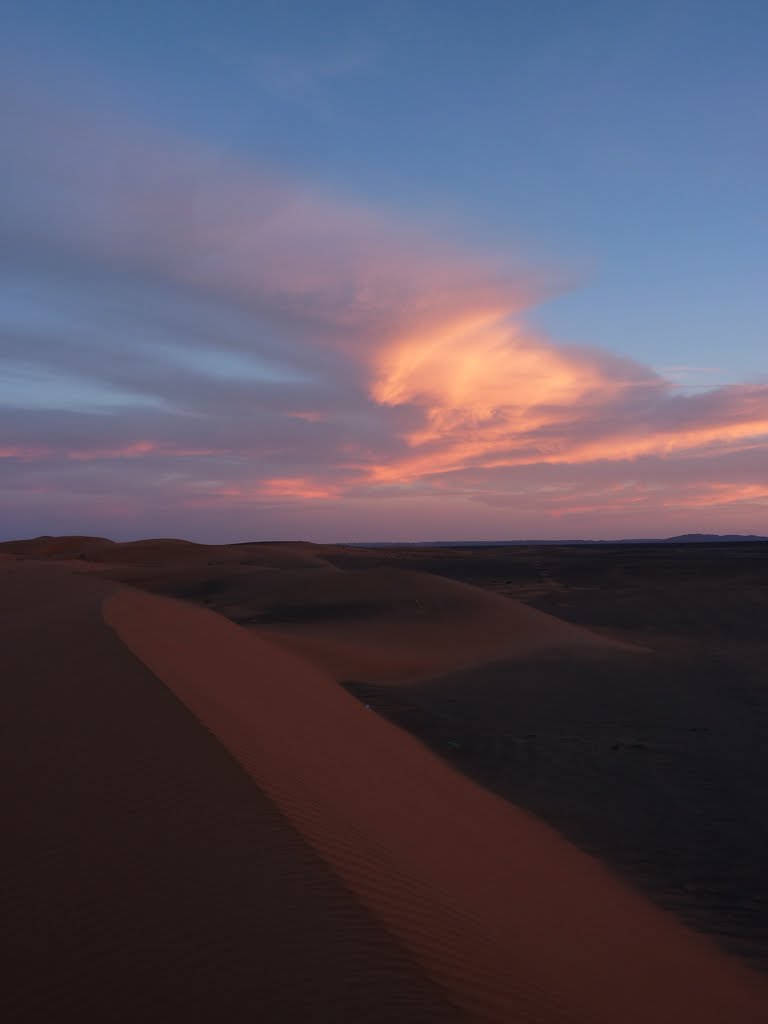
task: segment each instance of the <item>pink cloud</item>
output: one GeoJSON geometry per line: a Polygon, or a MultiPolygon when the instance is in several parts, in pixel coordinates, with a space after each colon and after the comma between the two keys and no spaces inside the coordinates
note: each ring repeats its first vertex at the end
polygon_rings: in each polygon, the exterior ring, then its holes
{"type": "Polygon", "coordinates": [[[188,458],[220,454],[215,448],[186,448],[160,442],[141,440],[124,445],[110,448],[95,448],[64,452],[64,458],[74,461],[89,461],[115,459],[129,459],[142,458],[148,456],[165,456],[175,458],[188,458]]]}
{"type": "Polygon", "coordinates": [[[352,529],[386,529],[389,519],[368,514],[379,507],[433,530],[515,534],[542,521],[646,522],[717,509],[752,516],[753,529],[762,528],[768,458],[768,383],[712,388],[692,396],[675,386],[679,366],[665,375],[599,350],[558,344],[530,328],[525,313],[546,294],[545,274],[446,240],[355,202],[330,196],[186,141],[163,139],[130,125],[93,123],[77,115],[35,120],[16,169],[29,193],[23,224],[24,203],[0,211],[35,262],[61,258],[61,281],[76,270],[86,276],[97,268],[126,289],[107,331],[92,331],[97,340],[7,338],[10,355],[33,352],[48,371],[75,370],[123,393],[143,394],[158,402],[151,411],[128,412],[120,406],[99,416],[7,413],[1,454],[11,490],[22,495],[51,484],[85,506],[100,491],[106,509],[110,494],[194,509],[300,509],[303,502],[332,509],[352,529]],[[122,330],[129,340],[106,346],[122,330]],[[76,133],[79,149],[62,145],[76,133]],[[365,509],[363,520],[348,510],[365,509]]]}
{"type": "Polygon", "coordinates": [[[0,448],[0,459],[12,459],[24,462],[33,461],[37,459],[43,458],[49,453],[50,449],[21,445],[19,446],[10,446],[0,448]]]}
{"type": "Polygon", "coordinates": [[[323,500],[339,496],[340,491],[338,487],[318,482],[311,478],[301,477],[279,477],[262,481],[256,490],[257,495],[269,498],[283,498],[308,501],[323,500]]]}
{"type": "Polygon", "coordinates": [[[139,458],[156,452],[159,446],[155,442],[149,441],[137,441],[120,447],[108,448],[95,448],[84,450],[69,451],[64,454],[66,458],[75,461],[88,461],[104,459],[139,458]]]}
{"type": "Polygon", "coordinates": [[[221,454],[216,448],[185,448],[166,443],[142,440],[114,447],[94,447],[86,449],[73,449],[50,447],[12,447],[0,449],[0,458],[17,459],[28,462],[56,459],[60,459],[77,462],[87,462],[103,460],[130,459],[139,459],[150,456],[160,456],[176,458],[188,458],[221,454]]]}

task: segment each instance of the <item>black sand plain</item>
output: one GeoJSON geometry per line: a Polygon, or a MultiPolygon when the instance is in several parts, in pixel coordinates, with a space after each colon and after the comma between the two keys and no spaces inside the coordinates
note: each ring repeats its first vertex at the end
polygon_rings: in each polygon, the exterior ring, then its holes
{"type": "Polygon", "coordinates": [[[517,598],[565,620],[649,648],[647,656],[584,662],[564,657],[548,657],[487,665],[416,685],[385,686],[348,682],[349,689],[381,714],[414,734],[463,772],[546,821],[583,848],[595,853],[650,897],[768,972],[768,543],[628,544],[624,545],[389,549],[383,552],[355,550],[335,560],[339,565],[396,565],[444,575],[517,598]]]}

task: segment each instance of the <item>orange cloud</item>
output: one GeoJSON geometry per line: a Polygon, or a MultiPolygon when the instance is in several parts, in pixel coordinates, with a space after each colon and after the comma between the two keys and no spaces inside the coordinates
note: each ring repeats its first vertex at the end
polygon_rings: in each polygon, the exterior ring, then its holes
{"type": "Polygon", "coordinates": [[[98,448],[69,451],[65,454],[67,458],[74,461],[88,461],[101,459],[122,458],[135,458],[155,453],[161,448],[156,442],[143,440],[121,446],[110,448],[98,448]]]}
{"type": "Polygon", "coordinates": [[[671,497],[671,503],[678,507],[691,508],[707,508],[718,507],[740,503],[756,503],[768,506],[768,484],[752,484],[742,485],[727,483],[710,483],[702,486],[697,494],[671,497]]]}
{"type": "Polygon", "coordinates": [[[615,515],[635,512],[651,514],[679,510],[713,510],[734,508],[743,505],[768,505],[768,485],[742,485],[725,482],[714,483],[700,483],[690,486],[683,486],[619,488],[619,494],[612,488],[607,488],[600,493],[586,494],[587,501],[575,502],[568,500],[547,510],[548,514],[557,519],[575,515],[601,515],[608,510],[615,515]]]}
{"type": "Polygon", "coordinates": [[[316,410],[318,411],[292,411],[287,414],[291,417],[297,419],[310,423],[315,423],[324,422],[329,418],[329,414],[325,411],[316,410]]]}
{"type": "Polygon", "coordinates": [[[712,390],[718,403],[683,404],[671,383],[640,366],[595,352],[559,347],[526,331],[500,309],[470,310],[383,343],[372,358],[370,394],[383,407],[412,406],[421,412],[420,426],[402,433],[407,453],[369,467],[369,480],[375,484],[410,483],[431,475],[471,468],[492,468],[547,464],[583,464],[601,460],[628,462],[645,455],[665,456],[745,449],[768,441],[768,388],[747,386],[712,390]]]}
{"type": "Polygon", "coordinates": [[[718,423],[674,431],[659,431],[643,437],[629,436],[608,437],[597,441],[570,447],[565,445],[562,455],[540,461],[559,461],[575,463],[589,462],[601,459],[626,460],[649,454],[665,456],[682,453],[706,453],[721,447],[731,447],[733,442],[768,439],[768,418],[752,420],[748,419],[741,423],[718,423]]]}
{"type": "Polygon", "coordinates": [[[321,500],[336,497],[339,493],[339,488],[330,485],[318,483],[309,478],[299,477],[280,477],[261,481],[256,490],[259,495],[265,497],[294,499],[299,500],[321,500]]]}
{"type": "Polygon", "coordinates": [[[88,461],[119,458],[132,459],[155,455],[160,455],[183,458],[221,454],[214,448],[187,448],[165,443],[150,441],[140,441],[121,446],[110,448],[97,448],[66,452],[66,458],[73,461],[88,461]]]}
{"type": "Polygon", "coordinates": [[[143,440],[123,445],[105,448],[75,449],[59,449],[52,447],[10,447],[0,449],[0,458],[15,458],[25,461],[34,461],[51,458],[63,458],[69,461],[81,462],[116,459],[134,459],[154,455],[161,455],[186,458],[216,454],[221,454],[214,448],[185,448],[166,443],[143,440]]]}
{"type": "Polygon", "coordinates": [[[486,422],[501,410],[515,411],[522,428],[526,423],[526,413],[537,407],[569,405],[596,387],[610,384],[596,366],[576,357],[565,355],[548,343],[526,335],[520,328],[509,324],[503,311],[468,312],[454,321],[438,323],[430,329],[385,345],[374,361],[375,375],[371,390],[374,400],[386,406],[416,401],[427,405],[429,424],[425,430],[410,437],[411,444],[420,444],[440,437],[445,429],[486,422]]]}

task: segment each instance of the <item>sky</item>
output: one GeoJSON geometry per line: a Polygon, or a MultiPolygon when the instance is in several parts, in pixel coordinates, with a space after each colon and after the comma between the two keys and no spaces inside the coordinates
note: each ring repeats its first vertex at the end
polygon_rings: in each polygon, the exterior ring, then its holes
{"type": "Polygon", "coordinates": [[[695,532],[768,534],[768,10],[763,0],[647,0],[642,4],[561,0],[159,0],[110,5],[92,0],[10,0],[0,42],[0,539],[67,532],[115,537],[176,536],[211,542],[300,538],[321,541],[654,537],[695,532]]]}

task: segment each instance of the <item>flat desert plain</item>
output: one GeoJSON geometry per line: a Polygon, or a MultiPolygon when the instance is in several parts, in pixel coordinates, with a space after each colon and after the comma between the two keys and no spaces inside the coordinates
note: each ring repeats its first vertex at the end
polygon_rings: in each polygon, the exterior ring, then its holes
{"type": "Polygon", "coordinates": [[[477,1021],[586,1024],[616,1022],[762,1022],[768,1019],[768,830],[766,826],[768,544],[554,547],[363,548],[296,543],[208,546],[164,539],[124,543],[84,536],[0,543],[4,931],[10,940],[0,1005],[10,1021],[477,1021]]]}

